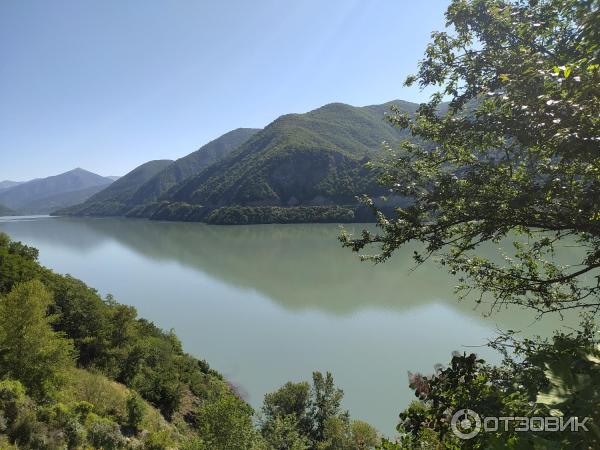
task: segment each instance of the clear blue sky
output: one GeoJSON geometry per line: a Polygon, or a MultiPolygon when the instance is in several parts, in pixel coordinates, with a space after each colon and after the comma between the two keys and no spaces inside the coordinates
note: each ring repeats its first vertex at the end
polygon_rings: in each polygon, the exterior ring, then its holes
{"type": "Polygon", "coordinates": [[[1,0],[0,5],[0,179],[24,180],[56,174],[79,166],[103,175],[122,175],[141,163],[154,159],[174,159],[185,155],[212,139],[236,127],[263,127],[283,113],[307,111],[336,100],[360,106],[399,98],[414,101],[425,100],[426,94],[401,86],[406,75],[413,72],[429,40],[430,32],[444,28],[444,12],[449,0],[404,1],[400,0],[218,0],[210,1],[195,0],[1,0]]]}

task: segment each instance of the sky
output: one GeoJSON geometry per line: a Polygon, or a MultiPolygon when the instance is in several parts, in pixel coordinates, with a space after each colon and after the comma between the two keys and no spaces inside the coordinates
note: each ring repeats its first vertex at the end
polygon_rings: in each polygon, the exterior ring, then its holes
{"type": "Polygon", "coordinates": [[[309,111],[330,102],[342,102],[358,106],[381,103],[394,99],[425,101],[430,93],[402,86],[406,76],[414,72],[429,40],[431,31],[444,29],[444,12],[450,0],[251,0],[52,0],[1,0],[0,5],[0,178],[20,181],[57,174],[79,167],[104,175],[122,175],[148,160],[180,158],[226,132],[239,127],[264,127],[282,114],[309,111]]]}

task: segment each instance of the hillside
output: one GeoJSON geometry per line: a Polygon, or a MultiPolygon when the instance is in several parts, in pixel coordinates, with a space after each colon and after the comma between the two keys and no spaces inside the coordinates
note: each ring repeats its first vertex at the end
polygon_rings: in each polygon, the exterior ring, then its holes
{"type": "Polygon", "coordinates": [[[92,196],[106,188],[106,186],[110,186],[110,183],[97,186],[93,186],[73,191],[69,191],[55,194],[40,198],[29,202],[26,206],[21,208],[20,211],[24,213],[35,214],[48,214],[59,209],[70,207],[84,202],[92,196]]]}
{"type": "Polygon", "coordinates": [[[59,209],[56,214],[76,215],[80,215],[84,216],[91,215],[107,216],[124,214],[128,209],[132,197],[140,187],[157,174],[173,163],[173,160],[155,160],[143,164],[134,169],[114,182],[105,189],[90,197],[85,201],[65,210],[59,209]]]}
{"type": "MultiPolygon", "coordinates": [[[[183,183],[171,192],[169,197],[171,201],[215,207],[230,205],[265,206],[329,205],[355,203],[355,196],[364,193],[375,193],[379,189],[372,176],[364,167],[364,163],[379,153],[383,140],[395,145],[404,135],[384,120],[384,112],[389,110],[391,103],[364,107],[355,107],[335,102],[305,114],[293,114],[282,116],[254,136],[231,155],[183,183]]],[[[416,105],[405,102],[394,102],[400,108],[410,113],[415,111],[416,105]]]]}
{"type": "Polygon", "coordinates": [[[90,196],[111,184],[112,180],[82,169],[78,168],[59,175],[33,180],[11,187],[0,192],[0,203],[20,213],[37,214],[52,212],[57,206],[67,207],[85,200],[90,196]]]}
{"type": "Polygon", "coordinates": [[[3,180],[5,181],[0,181],[0,191],[2,191],[11,188],[20,184],[23,184],[23,182],[17,182],[9,180],[3,180]]]}
{"type": "Polygon", "coordinates": [[[134,207],[152,202],[165,195],[167,191],[192,175],[198,173],[213,163],[218,161],[226,156],[260,130],[254,129],[240,128],[225,134],[201,147],[196,151],[175,161],[167,160],[153,161],[143,164],[118,180],[104,191],[90,198],[86,202],[71,208],[56,211],[56,214],[91,216],[115,216],[127,214],[134,207]]]}
{"type": "Polygon", "coordinates": [[[383,116],[394,105],[412,115],[419,105],[402,101],[394,101],[379,105],[356,107],[340,103],[329,104],[304,114],[290,114],[281,116],[262,130],[248,129],[237,129],[207,144],[197,151],[166,166],[144,182],[135,184],[136,189],[128,189],[126,195],[108,195],[129,179],[136,170],[116,182],[112,186],[81,205],[56,212],[57,214],[106,216],[117,215],[171,220],[204,221],[211,223],[320,222],[365,221],[371,217],[368,211],[356,209],[356,196],[364,194],[381,195],[383,191],[376,181],[374,174],[365,168],[365,163],[378,156],[384,141],[392,145],[407,137],[406,133],[390,125],[383,116]]]}
{"type": "Polygon", "coordinates": [[[197,421],[203,407],[226,401],[242,414],[251,415],[252,409],[238,398],[220,374],[210,368],[207,363],[184,353],[180,342],[172,332],[165,332],[146,320],[137,317],[136,309],[111,301],[106,301],[82,282],[71,277],[57,274],[39,264],[36,249],[11,241],[7,235],[0,233],[0,295],[3,301],[0,316],[3,333],[0,340],[3,349],[0,370],[0,414],[2,421],[0,432],[0,449],[127,448],[183,448],[183,442],[198,437],[197,421]],[[51,353],[47,348],[62,348],[64,353],[55,350],[51,353]],[[23,348],[27,349],[27,357],[21,354],[23,348]],[[15,324],[14,328],[7,326],[8,322],[15,324]]]}
{"type": "Polygon", "coordinates": [[[261,130],[257,129],[240,128],[227,133],[203,146],[198,150],[184,157],[177,160],[149,180],[136,191],[131,200],[133,204],[142,204],[157,200],[166,193],[174,186],[193,175],[198,173],[210,165],[222,159],[246,141],[255,134],[261,130]]]}

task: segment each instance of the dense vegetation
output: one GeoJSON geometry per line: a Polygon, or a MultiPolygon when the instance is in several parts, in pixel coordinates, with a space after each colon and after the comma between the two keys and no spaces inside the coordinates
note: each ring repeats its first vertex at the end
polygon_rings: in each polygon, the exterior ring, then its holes
{"type": "Polygon", "coordinates": [[[356,221],[355,211],[357,207],[327,206],[282,207],[269,206],[255,207],[234,206],[214,208],[180,202],[151,203],[128,211],[127,217],[144,217],[157,220],[200,222],[222,225],[245,224],[290,223],[300,223],[331,222],[335,223],[356,221]]]}
{"type": "MultiPolygon", "coordinates": [[[[600,116],[600,9],[597,1],[577,0],[454,0],[447,10],[448,32],[436,32],[416,75],[408,78],[407,84],[442,87],[412,118],[398,110],[389,120],[431,146],[408,141],[380,167],[382,183],[394,193],[414,199],[409,206],[397,208],[395,217],[379,216],[377,233],[366,231],[356,238],[343,233],[341,242],[356,251],[376,247],[376,253],[365,258],[382,263],[411,240],[422,243],[426,252],[414,254],[417,263],[434,257],[460,277],[459,293],[494,311],[507,307],[531,308],[543,315],[573,309],[595,315],[600,304],[600,116]],[[479,251],[486,242],[496,244],[514,239],[513,250],[488,259],[479,251]],[[561,262],[560,246],[578,245],[582,259],[561,262]],[[451,97],[448,113],[441,115],[436,111],[444,95],[451,97]]],[[[401,444],[387,443],[385,448],[596,448],[600,447],[598,373],[599,367],[597,331],[588,317],[579,329],[567,335],[558,332],[553,340],[518,340],[511,331],[492,344],[507,356],[502,366],[492,367],[473,355],[456,355],[447,368],[439,368],[433,376],[414,376],[411,382],[420,400],[401,414],[401,444]],[[508,431],[483,432],[469,440],[461,440],[450,431],[450,417],[466,407],[485,417],[591,417],[590,432],[517,432],[514,422],[508,431]]]]}
{"type": "Polygon", "coordinates": [[[22,214],[47,214],[57,209],[75,205],[84,201],[94,194],[102,190],[111,184],[113,180],[79,168],[58,175],[40,179],[36,179],[23,183],[6,182],[5,189],[0,190],[0,203],[22,214]]]}
{"type": "Polygon", "coordinates": [[[131,202],[136,205],[145,204],[159,199],[164,195],[172,188],[181,182],[198,173],[210,165],[222,159],[241,145],[260,130],[247,128],[240,128],[231,131],[208,143],[196,151],[184,157],[177,160],[149,180],[137,190],[132,197],[131,202]]]}
{"type": "Polygon", "coordinates": [[[148,321],[138,318],[134,308],[119,304],[110,296],[104,299],[79,280],[54,273],[37,262],[37,250],[12,240],[0,233],[0,448],[56,449],[101,448],[106,450],[135,448],[154,449],[363,449],[372,448],[380,441],[377,432],[367,424],[351,420],[347,412],[341,410],[342,391],[335,387],[331,374],[314,373],[312,387],[307,383],[289,383],[276,392],[266,396],[262,414],[256,418],[253,409],[241,399],[227,382],[205,362],[184,353],[181,344],[173,332],[164,332],[148,321]]]}
{"type": "MultiPolygon", "coordinates": [[[[235,205],[254,206],[284,206],[345,204],[355,202],[355,196],[364,193],[376,193],[380,191],[372,173],[364,169],[365,162],[376,155],[380,149],[382,141],[398,143],[403,133],[386,123],[380,107],[370,107],[358,108],[342,104],[331,104],[305,114],[293,114],[282,116],[262,130],[227,158],[184,182],[171,196],[173,200],[210,206],[231,206],[235,205]]],[[[410,112],[413,105],[399,101],[398,106],[410,112]]]]}

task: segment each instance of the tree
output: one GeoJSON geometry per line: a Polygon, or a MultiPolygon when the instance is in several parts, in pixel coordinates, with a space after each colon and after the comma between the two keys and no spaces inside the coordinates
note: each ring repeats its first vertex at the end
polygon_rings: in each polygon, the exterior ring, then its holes
{"type": "Polygon", "coordinates": [[[217,400],[203,404],[196,412],[194,422],[198,424],[198,432],[203,442],[207,448],[216,448],[226,450],[246,450],[253,449],[258,436],[253,426],[252,420],[253,410],[249,405],[233,395],[225,395],[217,400]]]}
{"type": "Polygon", "coordinates": [[[317,445],[317,450],[368,450],[373,449],[379,446],[380,442],[377,431],[370,425],[361,421],[350,421],[349,417],[345,416],[335,416],[326,420],[324,433],[325,439],[317,445]]]}
{"type": "Polygon", "coordinates": [[[264,401],[262,409],[263,417],[262,423],[263,429],[271,427],[276,418],[285,418],[289,416],[295,423],[300,432],[305,435],[310,435],[313,429],[312,420],[310,416],[310,406],[311,402],[310,391],[310,385],[306,382],[295,383],[289,382],[276,391],[265,395],[264,401]]]}
{"type": "Polygon", "coordinates": [[[141,425],[145,417],[147,412],[147,408],[144,402],[140,396],[136,393],[132,392],[128,398],[126,403],[127,415],[127,423],[130,428],[135,432],[139,431],[141,425]]]}
{"type": "Polygon", "coordinates": [[[405,84],[442,87],[412,118],[396,112],[388,117],[391,122],[411,132],[421,143],[404,143],[400,152],[394,152],[379,167],[382,182],[392,194],[410,197],[410,206],[397,209],[397,215],[389,218],[378,212],[378,233],[364,231],[360,237],[342,233],[342,243],[358,252],[373,244],[380,250],[367,258],[381,263],[411,240],[424,243],[424,252],[414,252],[417,263],[435,255],[454,273],[461,273],[461,296],[478,291],[477,302],[493,296],[492,308],[513,304],[532,308],[540,313],[577,308],[595,311],[600,307],[600,73],[600,9],[596,0],[453,0],[446,13],[448,32],[435,32],[415,75],[408,78],[405,84]],[[497,260],[473,253],[484,243],[515,237],[515,252],[497,260]],[[566,265],[559,263],[559,247],[567,241],[581,246],[581,258],[566,265]]]}
{"type": "Polygon", "coordinates": [[[278,450],[306,450],[310,448],[310,441],[309,436],[301,431],[296,418],[292,415],[276,415],[262,425],[262,435],[271,449],[278,450]]]}
{"type": "MultiPolygon", "coordinates": [[[[340,416],[340,407],[343,396],[343,391],[335,386],[332,374],[328,371],[325,376],[320,372],[313,372],[312,402],[311,407],[311,413],[313,421],[313,439],[317,442],[322,441],[326,439],[325,431],[328,420],[340,416]]],[[[341,413],[341,417],[348,418],[348,413],[341,413]]]]}
{"type": "Polygon", "coordinates": [[[62,382],[65,370],[73,365],[74,354],[72,341],[53,331],[52,324],[55,318],[46,314],[52,298],[41,282],[35,280],[15,285],[9,294],[0,298],[0,376],[19,380],[33,397],[42,398],[51,395],[62,382]]]}
{"type": "Polygon", "coordinates": [[[379,434],[375,428],[364,421],[356,420],[351,423],[351,433],[354,446],[358,450],[363,450],[370,449],[380,446],[380,441],[379,434]]]}
{"type": "MultiPolygon", "coordinates": [[[[401,423],[398,427],[401,437],[399,444],[386,442],[383,448],[397,450],[405,448],[484,448],[488,449],[557,448],[597,448],[600,444],[600,429],[597,425],[600,414],[600,347],[597,337],[597,330],[588,323],[580,330],[569,333],[557,332],[552,339],[519,341],[510,335],[503,336],[495,343],[505,356],[503,364],[497,367],[489,365],[472,354],[454,354],[449,367],[438,367],[433,375],[412,374],[410,385],[419,399],[400,414],[401,423]],[[480,419],[510,417],[529,418],[542,417],[553,418],[555,425],[560,416],[567,424],[570,418],[587,419],[588,432],[582,429],[577,432],[550,425],[542,429],[537,421],[538,430],[522,429],[522,423],[514,421],[502,423],[495,429],[491,426],[467,440],[460,440],[452,428],[452,415],[463,409],[469,409],[479,415],[480,419]]],[[[455,423],[459,431],[468,432],[460,423],[455,423]]]]}
{"type": "Polygon", "coordinates": [[[294,450],[307,448],[316,449],[370,449],[379,443],[377,431],[365,422],[351,421],[348,411],[341,411],[341,401],[343,397],[343,391],[335,386],[332,374],[328,372],[324,375],[320,372],[314,372],[312,386],[305,382],[295,383],[289,382],[273,393],[266,394],[262,408],[261,433],[268,445],[277,450],[294,450]]]}

